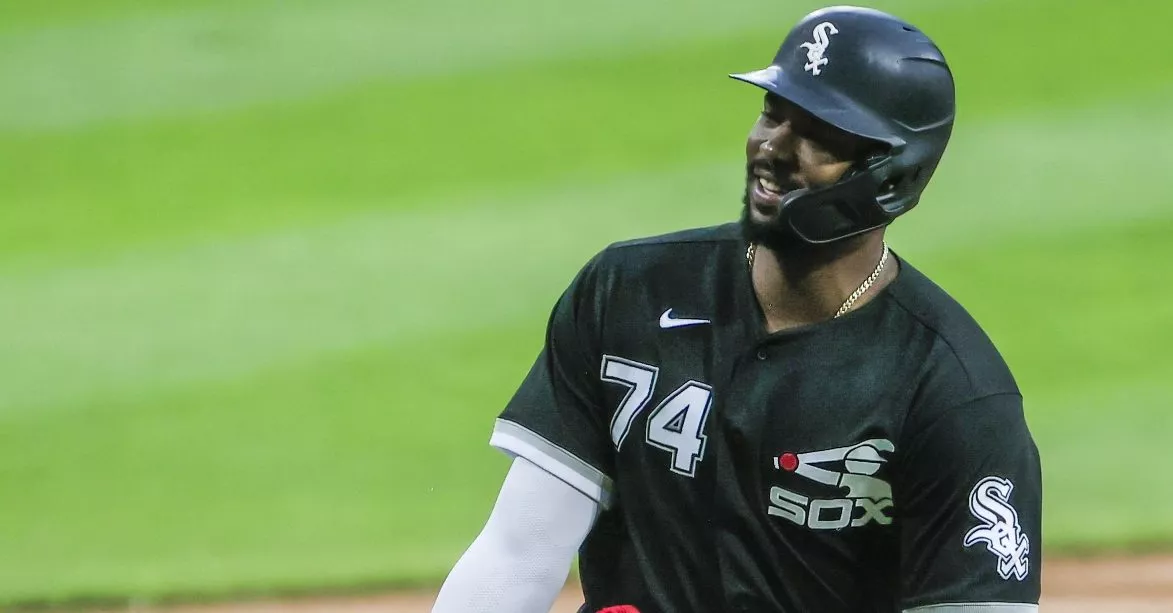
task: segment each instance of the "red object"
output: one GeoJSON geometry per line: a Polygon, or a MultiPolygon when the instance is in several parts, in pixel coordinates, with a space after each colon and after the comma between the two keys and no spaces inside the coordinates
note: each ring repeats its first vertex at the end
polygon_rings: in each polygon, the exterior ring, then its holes
{"type": "Polygon", "coordinates": [[[597,613],[640,613],[637,607],[630,605],[619,605],[605,608],[598,611],[597,613]]]}
{"type": "Polygon", "coordinates": [[[792,472],[797,469],[799,462],[797,455],[793,453],[788,452],[783,454],[779,457],[779,466],[784,470],[788,472],[792,472]]]}

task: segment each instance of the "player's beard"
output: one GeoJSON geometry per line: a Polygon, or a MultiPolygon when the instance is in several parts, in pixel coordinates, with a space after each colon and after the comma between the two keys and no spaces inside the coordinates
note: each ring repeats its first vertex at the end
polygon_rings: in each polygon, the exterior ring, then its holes
{"type": "Polygon", "coordinates": [[[766,222],[755,221],[750,212],[749,178],[747,179],[743,194],[740,224],[744,238],[748,241],[768,248],[789,264],[798,267],[812,266],[834,260],[856,247],[861,237],[857,237],[821,244],[812,244],[799,237],[782,214],[766,222]]]}
{"type": "Polygon", "coordinates": [[[747,179],[742,200],[743,208],[741,214],[740,223],[744,238],[748,241],[768,248],[776,253],[781,257],[809,256],[821,250],[821,246],[810,244],[800,238],[786,221],[783,215],[779,215],[773,219],[765,222],[756,221],[752,216],[750,210],[750,188],[749,183],[751,179],[747,179]]]}

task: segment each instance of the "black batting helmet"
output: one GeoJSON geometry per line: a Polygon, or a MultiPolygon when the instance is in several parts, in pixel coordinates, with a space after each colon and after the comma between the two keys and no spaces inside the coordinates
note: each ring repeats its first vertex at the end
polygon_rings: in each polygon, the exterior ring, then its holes
{"type": "Polygon", "coordinates": [[[797,190],[786,195],[782,205],[782,216],[801,239],[814,244],[836,241],[884,226],[916,205],[942,157],[951,134],[955,113],[955,89],[952,74],[940,49],[927,35],[903,20],[878,10],[851,6],[834,6],[808,14],[787,35],[770,66],[754,72],[729,75],[736,79],[754,84],[787,100],[830,125],[876,143],[878,154],[865,160],[835,184],[824,188],[797,190]]]}

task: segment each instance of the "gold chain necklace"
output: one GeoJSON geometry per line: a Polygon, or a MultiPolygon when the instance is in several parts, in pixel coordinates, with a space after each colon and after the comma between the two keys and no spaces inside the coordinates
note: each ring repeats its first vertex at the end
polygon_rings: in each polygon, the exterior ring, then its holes
{"type": "MultiPolygon", "coordinates": [[[[851,307],[876,281],[885,267],[889,254],[889,246],[884,241],[882,254],[877,266],[872,273],[847,299],[840,307],[834,318],[838,318],[847,312],[851,307]]],[[[752,276],[753,268],[756,256],[756,243],[750,243],[746,252],[746,259],[752,276]]]]}

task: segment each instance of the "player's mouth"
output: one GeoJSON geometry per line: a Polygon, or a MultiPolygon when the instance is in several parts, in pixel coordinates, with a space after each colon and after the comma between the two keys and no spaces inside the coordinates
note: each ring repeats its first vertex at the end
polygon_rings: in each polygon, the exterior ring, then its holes
{"type": "Polygon", "coordinates": [[[779,180],[771,170],[763,165],[753,165],[749,179],[751,210],[755,215],[763,220],[774,217],[780,210],[783,199],[790,192],[799,187],[792,182],[786,182],[779,180]]]}

